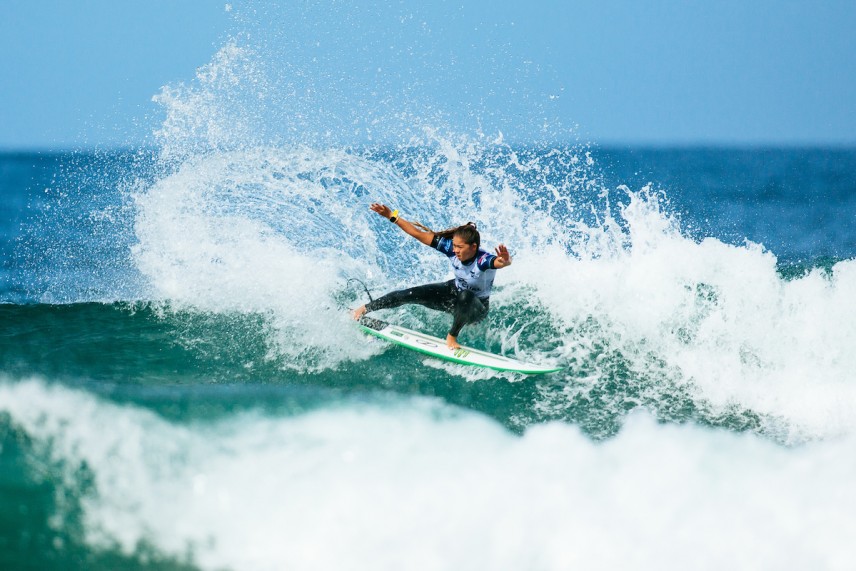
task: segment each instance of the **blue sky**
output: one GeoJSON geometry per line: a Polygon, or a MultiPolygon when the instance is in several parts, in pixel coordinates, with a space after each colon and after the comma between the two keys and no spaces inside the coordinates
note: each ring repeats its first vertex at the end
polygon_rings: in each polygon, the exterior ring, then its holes
{"type": "MultiPolygon", "coordinates": [[[[856,144],[856,1],[727,0],[638,2],[601,0],[533,2],[347,2],[274,2],[137,0],[107,1],[5,0],[0,25],[0,148],[66,148],[146,144],[162,119],[162,110],[150,100],[166,85],[191,84],[195,73],[231,38],[256,50],[276,91],[295,85],[287,75],[299,76],[298,87],[310,85],[323,94],[302,103],[304,112],[345,116],[359,109],[392,109],[411,100],[443,112],[461,133],[479,127],[521,139],[536,135],[539,125],[550,123],[551,133],[601,144],[856,144]]],[[[285,92],[272,99],[287,105],[285,92]]]]}

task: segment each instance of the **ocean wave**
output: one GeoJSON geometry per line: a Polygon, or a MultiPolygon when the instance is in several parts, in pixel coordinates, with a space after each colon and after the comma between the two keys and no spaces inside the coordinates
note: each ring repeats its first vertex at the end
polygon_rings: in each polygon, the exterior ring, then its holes
{"type": "Polygon", "coordinates": [[[791,569],[813,567],[844,570],[854,558],[852,513],[856,502],[850,483],[856,474],[853,437],[789,448],[752,436],[690,426],[662,426],[643,413],[630,417],[617,437],[597,445],[572,425],[550,424],[534,427],[518,438],[482,416],[448,407],[435,400],[408,399],[384,406],[353,402],[285,418],[251,412],[212,422],[173,423],[136,406],[118,406],[78,390],[33,380],[0,384],[0,407],[8,422],[32,441],[26,453],[47,472],[61,501],[55,524],[77,516],[83,529],[82,541],[94,551],[116,549],[127,558],[139,553],[140,544],[152,546],[158,556],[188,562],[203,569],[416,568],[446,569],[466,567],[565,569],[568,565],[608,569],[631,562],[634,568],[715,569],[732,566],[791,569]]]}

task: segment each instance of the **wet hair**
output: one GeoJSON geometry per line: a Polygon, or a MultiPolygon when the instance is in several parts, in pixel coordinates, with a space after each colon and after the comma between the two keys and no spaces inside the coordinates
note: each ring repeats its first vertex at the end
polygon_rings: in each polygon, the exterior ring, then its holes
{"type": "Polygon", "coordinates": [[[435,232],[435,235],[443,238],[451,238],[456,236],[464,240],[468,244],[474,244],[478,247],[480,247],[480,235],[474,222],[467,222],[466,224],[438,232],[435,232]]]}

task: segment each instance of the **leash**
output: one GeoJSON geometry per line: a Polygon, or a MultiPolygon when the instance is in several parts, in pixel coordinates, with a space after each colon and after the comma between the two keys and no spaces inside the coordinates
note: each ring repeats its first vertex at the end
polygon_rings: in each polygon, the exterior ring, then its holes
{"type": "Polygon", "coordinates": [[[368,297],[370,302],[374,301],[373,300],[369,290],[366,285],[362,280],[355,278],[351,277],[353,278],[348,278],[347,283],[349,286],[351,281],[355,281],[362,285],[362,286],[368,297]]]}

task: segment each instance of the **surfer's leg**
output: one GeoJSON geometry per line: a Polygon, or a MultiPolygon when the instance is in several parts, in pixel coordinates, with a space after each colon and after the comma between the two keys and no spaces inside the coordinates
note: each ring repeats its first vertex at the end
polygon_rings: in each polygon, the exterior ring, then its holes
{"type": "Polygon", "coordinates": [[[450,286],[450,282],[429,284],[392,292],[372,301],[366,305],[366,313],[380,309],[393,308],[406,304],[419,304],[439,311],[450,311],[454,303],[453,291],[450,286]]]}
{"type": "Polygon", "coordinates": [[[466,290],[458,291],[453,313],[453,322],[449,332],[452,337],[456,338],[464,325],[477,322],[483,319],[486,315],[488,311],[488,301],[479,299],[472,291],[466,290]]]}

